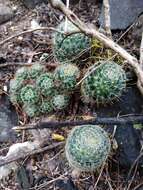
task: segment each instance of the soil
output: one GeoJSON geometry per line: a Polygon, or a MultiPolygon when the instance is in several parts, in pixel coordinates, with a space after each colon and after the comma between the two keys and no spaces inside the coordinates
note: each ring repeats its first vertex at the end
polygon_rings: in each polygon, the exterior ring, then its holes
{"type": "MultiPolygon", "coordinates": [[[[129,167],[121,165],[117,152],[116,155],[110,158],[107,164],[101,172],[100,168],[96,173],[83,173],[78,179],[74,178],[71,170],[65,158],[64,151],[64,146],[58,148],[18,161],[19,169],[16,176],[15,171],[5,179],[0,182],[0,190],[9,190],[26,190],[30,189],[41,190],[95,190],[93,189],[102,190],[138,190],[142,188],[143,174],[140,168],[134,167],[130,175],[131,164],[129,167]]],[[[10,106],[11,105],[8,98],[8,91],[5,91],[5,86],[9,87],[9,81],[14,76],[18,63],[24,65],[25,64],[39,61],[41,56],[45,53],[51,54],[50,56],[45,62],[50,64],[55,62],[52,52],[51,42],[52,40],[52,31],[39,31],[33,33],[22,35],[3,44],[0,48],[0,92],[1,106],[3,101],[3,97],[7,97],[10,106]],[[8,63],[8,67],[4,65],[8,63]]],[[[132,70],[124,63],[123,67],[124,67],[127,73],[131,74],[131,78],[128,83],[127,88],[120,100],[114,104],[101,107],[93,106],[94,105],[85,106],[79,99],[79,94],[75,93],[72,98],[71,104],[67,110],[58,114],[59,119],[75,119],[79,116],[87,117],[100,116],[98,117],[110,116],[120,116],[136,114],[137,115],[142,114],[143,110],[143,99],[136,86],[136,77],[132,74],[132,70]]],[[[17,0],[13,1],[6,0],[7,4],[8,4],[15,9],[14,17],[10,21],[0,25],[0,42],[9,37],[24,31],[34,28],[37,23],[41,26],[54,27],[63,19],[64,15],[58,11],[53,9],[48,3],[48,5],[42,4],[31,10],[26,8],[22,3],[23,2],[17,0]]],[[[140,34],[142,29],[142,16],[129,29],[122,31],[113,31],[113,39],[138,58],[141,38],[140,34]]],[[[71,5],[71,8],[83,21],[94,24],[97,28],[99,26],[98,20],[101,8],[101,4],[92,1],[87,3],[88,4],[79,3],[75,5],[71,5]]],[[[69,128],[62,128],[49,131],[48,144],[58,141],[52,139],[51,136],[54,133],[59,134],[66,138],[70,130],[69,128]]],[[[30,122],[20,110],[16,108],[16,110],[19,120],[18,125],[29,123],[30,122]]],[[[30,139],[30,134],[26,132],[24,133],[18,133],[17,138],[15,142],[22,142],[30,139]]],[[[13,143],[13,141],[1,144],[0,154],[5,155],[9,146],[13,143]]],[[[13,110],[13,107],[8,108],[13,110]]]]}

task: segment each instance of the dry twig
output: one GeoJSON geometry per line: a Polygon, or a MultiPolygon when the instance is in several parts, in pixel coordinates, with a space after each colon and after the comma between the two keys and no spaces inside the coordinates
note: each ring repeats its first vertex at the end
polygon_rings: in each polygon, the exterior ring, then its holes
{"type": "Polygon", "coordinates": [[[143,33],[142,31],[142,36],[140,50],[140,64],[143,71],[143,33]]]}
{"type": "Polygon", "coordinates": [[[109,0],[103,0],[104,14],[104,21],[105,29],[106,33],[109,38],[112,38],[112,35],[110,27],[110,9],[109,0]]]}
{"type": "Polygon", "coordinates": [[[38,129],[49,128],[54,129],[54,128],[74,126],[80,125],[93,124],[93,125],[98,124],[114,125],[123,124],[143,123],[143,116],[127,116],[129,117],[119,118],[112,117],[110,118],[95,118],[87,120],[67,121],[43,121],[36,123],[28,124],[22,127],[18,126],[13,127],[14,130],[25,130],[38,129]]]}

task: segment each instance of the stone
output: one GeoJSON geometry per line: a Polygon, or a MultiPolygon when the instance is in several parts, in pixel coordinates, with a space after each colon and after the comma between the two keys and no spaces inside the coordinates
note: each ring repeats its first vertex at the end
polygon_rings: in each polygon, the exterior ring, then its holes
{"type": "Polygon", "coordinates": [[[16,111],[13,106],[12,107],[10,103],[9,105],[9,100],[8,100],[4,97],[3,96],[0,100],[0,142],[14,142],[15,140],[16,134],[12,129],[13,126],[18,125],[18,117],[16,111]]]}
{"type": "MultiPolygon", "coordinates": [[[[135,161],[140,155],[141,149],[141,145],[139,136],[137,132],[133,127],[133,126],[129,124],[130,125],[126,125],[118,126],[116,130],[115,137],[116,140],[118,145],[118,154],[116,156],[121,166],[129,168],[132,166],[135,161]]],[[[139,167],[142,167],[143,163],[143,155],[138,161],[139,167]]]]}
{"type": "Polygon", "coordinates": [[[115,101],[114,104],[111,104],[103,106],[95,106],[93,109],[93,113],[95,113],[99,116],[97,117],[116,117],[120,112],[120,116],[122,115],[135,114],[135,115],[139,114],[139,115],[143,113],[143,98],[135,84],[131,86],[126,88],[125,92],[122,95],[119,100],[120,101],[115,101]]]}
{"type": "Polygon", "coordinates": [[[42,3],[47,3],[47,0],[23,0],[23,3],[27,8],[32,9],[36,7],[36,5],[38,5],[42,3]]]}
{"type": "MultiPolygon", "coordinates": [[[[143,1],[141,0],[109,0],[110,4],[110,12],[111,24],[111,28],[112,30],[121,29],[125,29],[131,25],[143,11],[143,1]]],[[[101,14],[99,20],[101,27],[105,26],[104,25],[104,15],[103,6],[102,9],[101,14]]]]}
{"type": "Polygon", "coordinates": [[[14,18],[14,13],[12,9],[13,8],[11,8],[8,6],[1,3],[0,4],[0,24],[2,24],[12,19],[13,16],[14,18]]]}
{"type": "Polygon", "coordinates": [[[55,186],[62,190],[78,190],[78,189],[75,185],[71,178],[68,178],[64,180],[60,179],[55,182],[55,186]]]}

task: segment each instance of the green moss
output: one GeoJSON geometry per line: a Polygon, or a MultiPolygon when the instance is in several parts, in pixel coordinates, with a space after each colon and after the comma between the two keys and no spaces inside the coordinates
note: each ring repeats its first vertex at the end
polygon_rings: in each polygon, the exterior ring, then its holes
{"type": "Polygon", "coordinates": [[[81,91],[83,99],[84,102],[89,103],[106,103],[110,102],[115,99],[121,96],[123,90],[125,89],[126,85],[126,76],[125,72],[122,68],[122,67],[117,64],[113,62],[105,62],[107,63],[101,62],[101,64],[97,67],[95,71],[90,74],[82,83],[81,87],[81,91]]]}
{"type": "Polygon", "coordinates": [[[110,152],[110,148],[111,146],[109,138],[107,134],[101,127],[94,125],[82,125],[84,126],[79,126],[74,128],[68,136],[65,148],[67,160],[68,160],[70,165],[74,168],[78,169],[82,171],[93,171],[100,167],[105,161],[107,158],[110,152]]]}
{"type": "MultiPolygon", "coordinates": [[[[91,41],[89,37],[82,33],[70,34],[72,35],[67,36],[59,32],[55,32],[53,40],[53,49],[54,55],[58,61],[59,61],[63,63],[71,61],[71,62],[73,61],[75,62],[77,58],[81,57],[85,52],[89,51],[91,45],[90,43],[91,41]]],[[[72,32],[78,30],[78,28],[69,21],[67,23],[67,28],[66,32],[72,32]]],[[[58,30],[62,32],[65,32],[65,21],[64,21],[57,27],[57,31],[58,30]]],[[[81,62],[81,59],[80,60],[81,62]]]]}
{"type": "Polygon", "coordinates": [[[136,129],[142,129],[143,127],[143,125],[141,124],[135,124],[132,126],[136,129]]]}

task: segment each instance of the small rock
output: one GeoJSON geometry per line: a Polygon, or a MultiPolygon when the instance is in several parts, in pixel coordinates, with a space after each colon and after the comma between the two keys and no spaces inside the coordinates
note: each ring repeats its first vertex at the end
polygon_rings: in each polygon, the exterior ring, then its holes
{"type": "Polygon", "coordinates": [[[118,102],[117,100],[114,104],[104,105],[106,106],[94,107],[94,108],[93,112],[97,114],[100,117],[116,117],[120,112],[120,117],[121,115],[132,114],[142,114],[143,112],[143,98],[136,86],[137,85],[132,85],[131,87],[127,87],[125,91],[120,98],[118,102]]]}
{"type": "Polygon", "coordinates": [[[0,4],[0,24],[1,24],[8,21],[14,16],[14,12],[13,12],[12,8],[9,7],[9,6],[2,4],[0,4]]]}
{"type": "Polygon", "coordinates": [[[61,190],[78,190],[78,188],[74,185],[73,181],[69,178],[69,179],[62,180],[62,179],[57,180],[55,184],[56,186],[57,187],[61,190]]]}
{"type": "MultiPolygon", "coordinates": [[[[111,28],[112,30],[119,29],[125,29],[131,25],[143,11],[143,1],[141,0],[109,0],[110,4],[110,12],[111,24],[111,28]]],[[[102,28],[104,25],[104,16],[103,7],[102,10],[99,21],[102,28]]]]}
{"type": "MultiPolygon", "coordinates": [[[[118,126],[116,130],[115,137],[116,140],[118,145],[118,150],[117,159],[118,159],[121,166],[130,168],[140,154],[141,149],[141,145],[139,137],[137,132],[133,127],[132,125],[121,125],[123,126],[118,126]]],[[[141,157],[138,162],[140,167],[143,165],[143,157],[141,157]]]]}
{"type": "Polygon", "coordinates": [[[2,99],[1,101],[0,99],[0,142],[5,142],[14,141],[15,139],[16,134],[15,133],[12,129],[12,127],[18,124],[18,119],[17,114],[14,108],[9,104],[7,99],[3,98],[2,99]]]}
{"type": "Polygon", "coordinates": [[[23,3],[27,8],[32,9],[36,7],[36,5],[40,4],[44,2],[45,3],[47,3],[47,0],[23,0],[23,3]]]}

